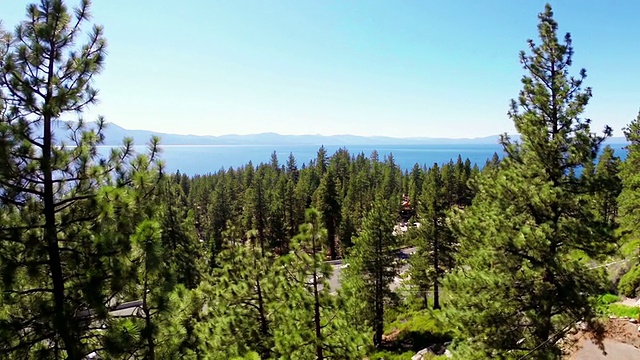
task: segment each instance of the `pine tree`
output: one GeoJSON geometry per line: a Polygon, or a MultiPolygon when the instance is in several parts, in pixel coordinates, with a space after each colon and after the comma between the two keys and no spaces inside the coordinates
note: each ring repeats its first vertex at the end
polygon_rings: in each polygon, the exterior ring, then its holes
{"type": "Polygon", "coordinates": [[[252,351],[256,352],[265,359],[270,358],[274,347],[274,331],[277,312],[282,312],[283,278],[280,272],[281,267],[274,265],[273,255],[260,244],[257,231],[251,230],[243,239],[237,228],[230,224],[225,234],[224,250],[218,255],[217,261],[221,266],[215,270],[213,287],[214,297],[212,303],[208,305],[216,309],[215,314],[208,322],[207,326],[210,330],[205,351],[214,357],[229,358],[236,356],[243,356],[252,351]]]}
{"type": "Polygon", "coordinates": [[[445,190],[439,167],[435,163],[427,174],[419,204],[419,217],[421,226],[418,233],[419,239],[416,245],[420,248],[411,258],[411,278],[423,296],[424,306],[427,307],[427,294],[429,287],[433,286],[434,301],[433,306],[434,310],[440,308],[439,292],[442,279],[445,273],[453,267],[453,261],[456,249],[456,244],[448,226],[447,212],[450,208],[446,200],[445,190]]]}
{"type": "MultiPolygon", "coordinates": [[[[629,144],[626,147],[627,153],[627,157],[619,166],[619,176],[622,187],[618,198],[616,199],[619,206],[619,215],[617,219],[620,225],[620,229],[624,240],[624,245],[621,252],[628,257],[637,257],[640,253],[640,232],[637,227],[640,222],[640,175],[638,171],[640,168],[640,112],[637,117],[624,129],[626,138],[629,144]]],[[[640,287],[640,265],[637,260],[632,263],[629,271],[622,276],[618,285],[618,290],[620,294],[630,297],[636,296],[640,287]]]]}
{"type": "Polygon", "coordinates": [[[409,185],[409,190],[408,195],[410,199],[412,205],[415,206],[418,204],[418,200],[420,196],[422,191],[424,178],[424,174],[421,167],[416,163],[413,167],[410,173],[409,178],[410,176],[409,185]]]}
{"type": "Polygon", "coordinates": [[[324,227],[327,231],[326,239],[329,249],[329,255],[332,260],[337,259],[338,255],[337,232],[340,226],[341,212],[341,205],[333,171],[327,171],[324,175],[314,195],[315,201],[315,206],[321,213],[324,227]]]}
{"type": "Polygon", "coordinates": [[[293,154],[294,153],[290,153],[288,158],[287,160],[286,169],[286,173],[295,185],[298,182],[299,178],[299,171],[298,169],[296,160],[293,154]]]}
{"type": "Polygon", "coordinates": [[[612,226],[616,226],[618,210],[617,198],[621,191],[622,185],[619,176],[620,159],[614,153],[614,149],[607,145],[604,149],[598,160],[595,170],[594,177],[595,193],[595,209],[600,219],[611,224],[612,226]]]}
{"type": "Polygon", "coordinates": [[[139,253],[135,261],[140,269],[140,278],[138,283],[141,291],[137,294],[142,298],[141,315],[143,322],[140,333],[142,349],[138,352],[146,359],[155,360],[158,343],[156,338],[159,331],[158,317],[168,310],[169,294],[176,284],[175,274],[164,260],[160,225],[156,221],[148,220],[140,224],[133,238],[133,242],[139,253]]]}
{"type": "Polygon", "coordinates": [[[320,179],[323,177],[327,170],[328,156],[326,148],[325,148],[323,144],[319,149],[317,153],[316,165],[317,173],[317,178],[320,179]]]}
{"type": "Polygon", "coordinates": [[[164,255],[177,276],[176,282],[184,285],[188,289],[193,289],[197,287],[205,273],[208,257],[207,249],[203,247],[197,233],[193,211],[188,211],[184,204],[185,198],[181,188],[174,184],[165,181],[161,189],[162,193],[159,201],[163,203],[160,214],[161,238],[164,255]]]}
{"type": "Polygon", "coordinates": [[[284,302],[288,308],[280,313],[281,324],[276,331],[276,347],[281,356],[288,358],[321,360],[334,358],[349,359],[363,357],[364,339],[356,330],[346,313],[341,298],[332,294],[327,280],[331,275],[331,266],[324,261],[324,241],[326,230],[321,226],[321,214],[316,209],[307,209],[306,214],[306,223],[300,227],[300,233],[293,239],[293,253],[283,258],[281,263],[289,278],[287,282],[290,286],[286,292],[287,296],[284,302]]]}
{"type": "Polygon", "coordinates": [[[233,207],[233,189],[232,185],[235,179],[232,178],[229,173],[220,173],[218,179],[209,196],[208,204],[204,206],[207,215],[203,216],[204,224],[203,224],[207,231],[202,235],[206,241],[210,241],[209,247],[209,251],[211,255],[210,265],[215,265],[215,257],[222,249],[223,237],[223,233],[226,227],[227,222],[233,220],[235,213],[233,207]]]}
{"type": "Polygon", "coordinates": [[[382,346],[382,339],[384,324],[385,303],[391,298],[390,286],[398,272],[396,260],[396,253],[397,239],[393,234],[394,219],[385,201],[378,199],[363,221],[363,228],[355,240],[355,245],[349,260],[350,267],[349,272],[355,276],[359,277],[363,286],[358,296],[362,302],[368,305],[370,318],[368,319],[374,333],[373,338],[374,346],[378,347],[382,346]]]}
{"type": "Polygon", "coordinates": [[[63,122],[73,114],[80,114],[97,99],[97,90],[92,87],[92,78],[101,71],[104,63],[106,44],[101,26],[95,26],[86,34],[83,26],[90,19],[89,1],[82,1],[79,7],[71,12],[61,0],[45,0],[27,7],[27,19],[19,24],[14,34],[5,36],[0,53],[0,255],[0,271],[3,275],[0,300],[0,357],[80,359],[90,352],[102,335],[89,329],[106,318],[109,300],[125,286],[118,274],[124,270],[123,257],[130,249],[128,238],[120,243],[107,236],[108,223],[124,187],[134,178],[124,165],[132,153],[132,143],[128,140],[123,148],[113,150],[106,159],[99,158],[97,147],[103,142],[105,122],[102,118],[90,125],[83,121],[63,122]],[[80,45],[82,35],[88,35],[87,43],[80,45]]]}
{"type": "Polygon", "coordinates": [[[624,233],[630,234],[634,237],[639,237],[638,226],[640,223],[640,172],[637,170],[640,169],[640,112],[635,120],[633,120],[625,130],[625,134],[626,138],[629,143],[626,148],[627,152],[627,156],[620,166],[619,176],[622,183],[622,187],[621,192],[617,200],[619,204],[619,218],[621,229],[624,233]]]}
{"type": "Polygon", "coordinates": [[[472,206],[460,213],[460,222],[454,227],[463,247],[458,260],[462,266],[446,282],[455,311],[451,311],[451,320],[459,329],[467,347],[475,358],[502,357],[520,357],[527,354],[539,359],[560,358],[558,341],[564,337],[564,330],[580,320],[591,321],[595,315],[589,298],[598,294],[602,289],[598,271],[589,271],[582,257],[597,258],[611,249],[613,238],[610,224],[598,218],[590,207],[588,195],[594,195],[589,174],[577,175],[577,170],[593,164],[600,145],[606,136],[610,136],[610,128],[605,128],[605,137],[591,134],[590,121],[579,118],[591,96],[591,89],[581,87],[586,74],[582,69],[578,78],[569,75],[573,52],[570,35],[566,35],[562,44],[557,37],[557,24],[548,4],[539,16],[540,45],[529,40],[530,55],[521,52],[521,63],[528,73],[522,78],[523,88],[517,101],[513,101],[509,114],[521,136],[521,143],[512,143],[508,137],[502,138],[506,155],[494,174],[487,174],[480,179],[477,194],[472,206]]]}

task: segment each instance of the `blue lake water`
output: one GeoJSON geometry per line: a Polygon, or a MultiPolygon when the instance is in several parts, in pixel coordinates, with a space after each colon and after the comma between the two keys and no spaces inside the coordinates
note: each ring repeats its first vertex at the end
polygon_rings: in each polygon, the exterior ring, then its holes
{"type": "MultiPolygon", "coordinates": [[[[302,145],[212,145],[208,146],[198,145],[163,145],[162,157],[166,164],[166,172],[174,172],[178,170],[189,175],[204,174],[215,172],[222,168],[237,167],[244,165],[251,161],[256,165],[262,162],[269,162],[271,154],[275,151],[281,164],[285,164],[290,152],[294,155],[299,167],[315,158],[320,146],[302,145]]],[[[455,161],[460,154],[463,159],[469,158],[472,164],[477,163],[481,168],[487,159],[493,156],[494,152],[502,155],[502,147],[498,144],[435,144],[431,145],[361,145],[325,146],[328,155],[332,155],[335,151],[342,147],[346,148],[352,156],[363,152],[368,157],[373,150],[377,150],[380,160],[384,159],[385,155],[392,154],[397,164],[403,169],[409,170],[417,163],[421,165],[426,164],[430,166],[434,163],[441,164],[453,159],[455,161]]],[[[611,144],[619,157],[623,155],[622,144],[611,144]]],[[[144,151],[144,146],[136,147],[136,151],[144,151]]]]}

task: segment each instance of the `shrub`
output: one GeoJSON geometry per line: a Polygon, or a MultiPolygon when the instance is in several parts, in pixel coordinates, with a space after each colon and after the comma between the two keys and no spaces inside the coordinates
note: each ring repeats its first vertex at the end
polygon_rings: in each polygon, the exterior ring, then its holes
{"type": "Polygon", "coordinates": [[[623,304],[610,304],[609,307],[609,313],[614,315],[618,317],[624,317],[636,319],[640,316],[640,307],[621,305],[623,304]]]}
{"type": "Polygon", "coordinates": [[[620,299],[617,295],[611,294],[606,294],[604,295],[603,295],[599,298],[598,303],[601,304],[606,305],[614,303],[620,300],[620,299]]]}
{"type": "Polygon", "coordinates": [[[630,297],[635,297],[637,290],[640,286],[640,265],[635,265],[631,270],[621,277],[620,281],[618,285],[618,289],[619,293],[625,296],[630,297]]]}

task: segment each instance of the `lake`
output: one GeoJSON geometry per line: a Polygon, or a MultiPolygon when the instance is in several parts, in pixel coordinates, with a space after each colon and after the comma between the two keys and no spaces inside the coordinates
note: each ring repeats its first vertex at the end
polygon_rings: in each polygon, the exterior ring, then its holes
{"type": "MultiPolygon", "coordinates": [[[[296,158],[298,168],[316,157],[320,146],[300,145],[289,145],[285,146],[271,145],[213,145],[209,146],[195,145],[163,145],[162,150],[162,157],[166,164],[166,172],[174,172],[178,170],[189,175],[212,173],[224,168],[244,166],[251,160],[255,166],[262,162],[270,162],[271,154],[275,151],[281,164],[285,164],[290,153],[296,158]]],[[[463,159],[467,158],[480,166],[496,152],[501,153],[501,148],[498,144],[466,145],[439,145],[363,145],[325,146],[329,157],[341,147],[346,148],[352,155],[363,153],[368,157],[373,150],[377,150],[381,161],[387,154],[393,154],[395,161],[401,168],[410,170],[415,163],[432,165],[434,162],[443,163],[462,155],[463,159]]],[[[136,151],[144,151],[144,147],[136,147],[136,151]]]]}
{"type": "MultiPolygon", "coordinates": [[[[166,172],[174,172],[178,170],[189,175],[203,174],[215,172],[222,168],[237,167],[244,165],[251,161],[256,165],[262,162],[269,162],[271,154],[275,151],[281,164],[285,164],[290,152],[294,155],[299,167],[315,158],[320,146],[308,145],[164,145],[162,156],[166,164],[166,172]]],[[[502,147],[498,144],[440,144],[418,145],[329,145],[325,147],[329,156],[342,147],[346,148],[352,155],[362,153],[369,156],[373,150],[377,150],[381,160],[388,154],[392,153],[396,162],[402,169],[410,170],[416,163],[420,165],[426,164],[430,166],[434,163],[444,163],[461,155],[463,159],[469,158],[471,162],[478,164],[481,168],[487,159],[493,156],[494,152],[502,155],[502,147]]],[[[609,144],[615,149],[618,156],[623,156],[623,144],[609,144]]],[[[136,151],[144,151],[144,146],[136,146],[136,151]]]]}

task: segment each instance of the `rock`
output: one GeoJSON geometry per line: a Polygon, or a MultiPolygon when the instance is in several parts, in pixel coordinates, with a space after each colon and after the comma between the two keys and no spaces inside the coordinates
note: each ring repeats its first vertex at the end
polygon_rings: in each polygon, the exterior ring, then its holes
{"type": "Polygon", "coordinates": [[[630,323],[636,324],[638,322],[637,319],[631,318],[629,320],[630,323]]]}
{"type": "Polygon", "coordinates": [[[449,349],[446,349],[444,353],[444,356],[448,358],[452,358],[453,356],[453,355],[449,349]]]}
{"type": "Polygon", "coordinates": [[[423,360],[424,356],[425,355],[430,354],[434,354],[430,348],[426,348],[421,350],[413,356],[412,356],[411,360],[423,360]]]}

